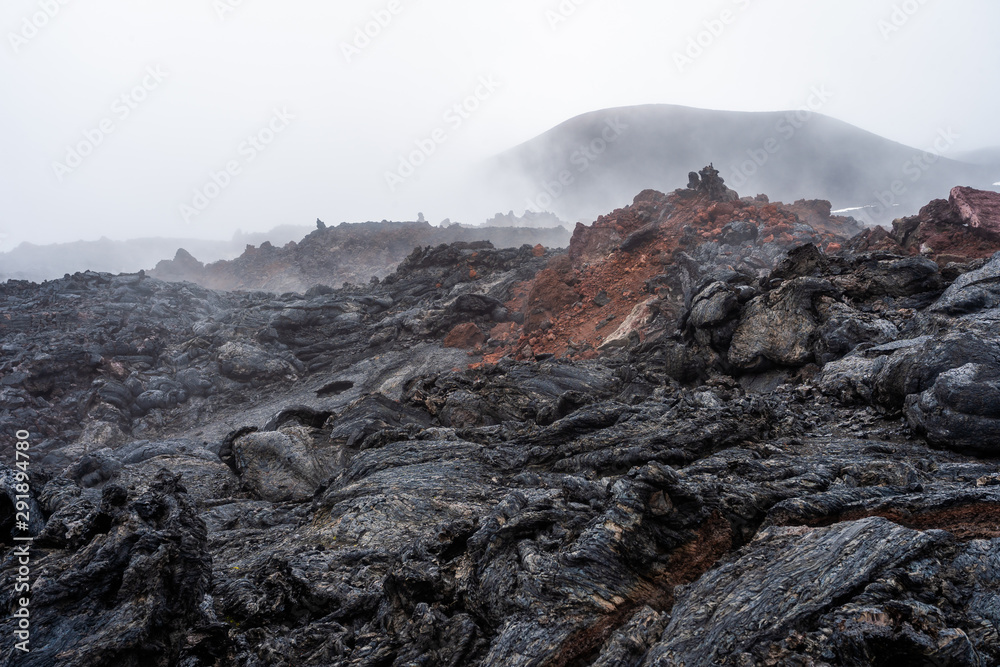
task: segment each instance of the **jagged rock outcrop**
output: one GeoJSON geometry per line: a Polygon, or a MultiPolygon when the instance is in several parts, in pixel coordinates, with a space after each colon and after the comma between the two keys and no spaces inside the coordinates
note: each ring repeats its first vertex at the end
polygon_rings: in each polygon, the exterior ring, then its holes
{"type": "MultiPolygon", "coordinates": [[[[3,652],[10,664],[39,665],[171,665],[193,660],[202,651],[215,652],[225,644],[225,627],[215,621],[206,600],[211,584],[211,564],[206,527],[177,477],[159,472],[134,491],[113,483],[105,485],[99,496],[92,501],[73,542],[57,545],[41,537],[34,547],[35,560],[34,585],[30,592],[31,626],[34,632],[30,653],[20,655],[9,644],[3,652]]],[[[11,609],[17,566],[13,550],[7,549],[0,578],[5,588],[4,604],[11,609]]]]}
{"type": "Polygon", "coordinates": [[[518,217],[512,209],[506,214],[498,213],[492,218],[486,221],[485,226],[498,228],[509,227],[523,227],[539,229],[561,227],[567,227],[566,223],[553,214],[545,211],[539,212],[528,210],[518,217]]]}
{"type": "Polygon", "coordinates": [[[906,399],[906,412],[909,420],[919,432],[925,433],[928,441],[935,445],[977,452],[987,456],[995,456],[1000,442],[1000,365],[969,363],[940,373],[936,378],[932,386],[922,393],[909,394],[906,399]]]}
{"type": "Polygon", "coordinates": [[[1000,253],[986,263],[974,262],[931,304],[909,320],[896,341],[857,351],[824,367],[821,383],[825,390],[847,401],[875,402],[890,410],[904,410],[912,426],[935,445],[982,453],[994,452],[993,436],[1000,421],[1000,402],[993,388],[1000,368],[1000,342],[994,334],[1000,311],[1000,301],[993,293],[994,277],[1000,269],[1000,253]]]}
{"type": "Polygon", "coordinates": [[[950,194],[950,204],[957,212],[960,219],[971,228],[983,230],[995,234],[1000,234],[1000,193],[989,191],[984,191],[966,187],[955,187],[950,194]]]}
{"type": "Polygon", "coordinates": [[[816,343],[819,320],[816,303],[820,297],[836,294],[833,284],[826,280],[808,277],[799,277],[784,283],[777,289],[750,302],[744,311],[731,341],[728,353],[729,361],[738,368],[748,370],[762,367],[769,363],[790,367],[802,366],[815,360],[814,347],[816,343]]]}
{"type": "MultiPolygon", "coordinates": [[[[566,256],[556,257],[509,307],[519,307],[526,317],[522,330],[507,332],[497,351],[486,358],[493,361],[513,352],[525,357],[542,354],[583,358],[593,357],[601,347],[628,341],[634,331],[642,339],[650,322],[669,320],[679,330],[694,298],[713,281],[741,283],[740,298],[746,301],[758,295],[757,284],[796,246],[808,243],[837,248],[861,229],[853,219],[831,216],[829,202],[800,201],[792,205],[770,203],[766,197],[744,198],[725,188],[715,169],[708,167],[694,189],[678,190],[668,195],[650,189],[637,195],[632,205],[601,217],[590,226],[576,225],[566,256]]],[[[724,338],[733,336],[731,330],[720,334],[724,338]]]]}
{"type": "Polygon", "coordinates": [[[966,187],[957,187],[952,189],[948,200],[934,200],[921,209],[917,216],[894,220],[891,232],[881,227],[872,227],[852,241],[849,249],[854,252],[874,251],[878,250],[900,254],[920,254],[934,260],[943,266],[950,262],[967,262],[974,259],[988,257],[995,252],[1000,239],[1000,194],[966,187]]]}
{"type": "Polygon", "coordinates": [[[698,172],[690,172],[689,177],[688,189],[693,190],[707,197],[712,201],[721,202],[734,201],[740,198],[738,193],[725,186],[725,182],[719,171],[711,164],[698,172]]]}
{"type": "Polygon", "coordinates": [[[241,256],[229,261],[220,261],[204,265],[181,248],[174,259],[161,261],[149,272],[152,277],[168,281],[189,281],[212,289],[284,292],[303,292],[317,285],[368,284],[372,278],[385,278],[417,246],[434,246],[459,242],[492,241],[497,247],[519,247],[525,244],[557,248],[566,246],[570,234],[559,223],[540,216],[538,229],[532,223],[537,220],[529,215],[522,225],[506,224],[490,227],[468,227],[457,225],[435,227],[426,222],[374,222],[329,226],[317,219],[317,229],[298,242],[291,242],[282,247],[275,247],[266,242],[258,247],[248,246],[241,256]]]}

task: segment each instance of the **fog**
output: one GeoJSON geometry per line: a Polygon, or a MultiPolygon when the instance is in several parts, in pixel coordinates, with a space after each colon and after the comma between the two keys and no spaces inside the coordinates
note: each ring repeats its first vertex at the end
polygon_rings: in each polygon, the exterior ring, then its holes
{"type": "Polygon", "coordinates": [[[942,130],[958,137],[946,148],[956,156],[990,154],[1000,143],[995,80],[990,70],[1000,59],[995,30],[1000,23],[1000,6],[990,0],[861,0],[669,2],[649,0],[462,0],[381,0],[331,3],[314,0],[173,0],[169,3],[117,0],[7,0],[0,14],[4,39],[0,61],[0,252],[20,244],[151,237],[230,239],[235,231],[261,231],[286,224],[416,218],[481,223],[498,211],[524,210],[525,201],[477,180],[482,162],[585,112],[629,105],[668,104],[729,111],[774,111],[800,108],[818,85],[833,92],[819,112],[907,146],[931,147],[942,130]]]}

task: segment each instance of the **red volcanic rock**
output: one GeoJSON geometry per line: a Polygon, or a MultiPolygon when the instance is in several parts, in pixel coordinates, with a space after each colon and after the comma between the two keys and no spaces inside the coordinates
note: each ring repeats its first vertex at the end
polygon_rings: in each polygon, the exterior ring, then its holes
{"type": "Polygon", "coordinates": [[[444,347],[449,348],[470,349],[480,345],[486,341],[485,337],[477,325],[469,321],[468,323],[460,324],[453,328],[444,339],[444,347]]]}
{"type": "Polygon", "coordinates": [[[490,333],[497,343],[485,358],[492,363],[510,353],[524,359],[543,354],[582,359],[591,358],[602,350],[643,335],[648,323],[659,317],[680,318],[671,285],[704,244],[714,244],[707,252],[718,252],[719,266],[751,275],[773,269],[776,253],[811,243],[829,253],[879,251],[901,254],[922,254],[942,264],[992,256],[1000,246],[1000,194],[956,187],[950,200],[933,200],[916,216],[895,221],[891,231],[878,227],[862,230],[853,219],[832,215],[830,201],[800,200],[791,205],[769,201],[767,197],[737,199],[728,191],[715,198],[703,191],[701,175],[692,187],[667,194],[648,189],[637,195],[631,205],[599,217],[591,226],[576,225],[567,254],[555,258],[535,278],[519,285],[506,308],[524,313],[524,323],[490,333]]]}
{"type": "Polygon", "coordinates": [[[951,190],[950,199],[951,204],[963,222],[971,227],[984,229],[994,233],[1000,234],[1000,193],[989,191],[982,191],[967,187],[956,187],[951,190]]]}
{"type": "Polygon", "coordinates": [[[934,200],[922,208],[918,215],[894,221],[891,233],[880,227],[871,228],[851,241],[847,247],[852,252],[887,251],[902,254],[922,254],[941,264],[953,261],[961,262],[991,256],[1000,249],[1000,194],[963,187],[953,189],[949,200],[934,200]]]}
{"type": "Polygon", "coordinates": [[[717,203],[709,207],[708,212],[710,220],[715,221],[719,220],[726,216],[732,216],[735,211],[734,203],[727,202],[725,203],[717,203]]]}
{"type": "MultiPolygon", "coordinates": [[[[660,222],[669,215],[672,208],[668,195],[648,188],[635,197],[632,205],[623,209],[619,209],[606,216],[600,216],[594,224],[589,227],[577,222],[568,251],[569,256],[575,265],[584,265],[594,262],[602,262],[631,235],[660,222]]],[[[689,192],[696,199],[707,202],[708,200],[689,192]]]]}
{"type": "Polygon", "coordinates": [[[887,252],[897,254],[907,254],[907,252],[896,239],[893,234],[883,227],[875,226],[867,229],[853,238],[844,246],[849,253],[876,251],[887,252]]]}
{"type": "MultiPolygon", "coordinates": [[[[676,257],[684,261],[704,243],[721,243],[720,256],[731,257],[736,267],[749,248],[772,242],[784,250],[808,243],[835,249],[861,230],[851,219],[832,215],[830,202],[801,200],[792,205],[769,202],[766,197],[740,199],[728,189],[717,198],[702,190],[703,177],[699,176],[694,188],[680,189],[668,194],[649,189],[638,194],[631,205],[599,217],[591,226],[577,224],[566,255],[556,259],[522,288],[526,298],[507,303],[509,310],[521,309],[525,317],[519,345],[533,353],[588,358],[612,343],[636,331],[642,337],[646,320],[656,315],[651,304],[645,311],[641,306],[654,296],[655,309],[661,308],[658,300],[667,298],[670,290],[656,284],[658,277],[673,271],[676,257]]],[[[751,271],[768,269],[771,255],[764,253],[749,258],[751,271]]]]}
{"type": "Polygon", "coordinates": [[[520,332],[517,325],[513,322],[503,322],[495,325],[490,331],[489,337],[498,341],[503,344],[516,343],[520,332]]]}
{"type": "Polygon", "coordinates": [[[578,222],[574,230],[569,249],[569,256],[575,261],[587,262],[598,260],[620,245],[624,237],[613,227],[593,225],[588,227],[578,222]]]}

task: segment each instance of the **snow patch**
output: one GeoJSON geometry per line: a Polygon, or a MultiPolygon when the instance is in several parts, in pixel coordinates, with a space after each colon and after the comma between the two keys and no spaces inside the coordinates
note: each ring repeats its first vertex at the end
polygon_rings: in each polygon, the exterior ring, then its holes
{"type": "MultiPolygon", "coordinates": [[[[837,215],[845,213],[849,213],[855,211],[861,211],[867,209],[875,209],[880,208],[881,204],[873,204],[869,205],[845,208],[831,211],[831,213],[837,215]]],[[[900,204],[893,204],[892,207],[894,208],[900,206],[900,204]]]]}
{"type": "Polygon", "coordinates": [[[850,212],[863,210],[869,208],[874,208],[874,206],[871,205],[867,206],[852,207],[836,210],[831,211],[832,214],[837,214],[837,215],[850,212]]]}

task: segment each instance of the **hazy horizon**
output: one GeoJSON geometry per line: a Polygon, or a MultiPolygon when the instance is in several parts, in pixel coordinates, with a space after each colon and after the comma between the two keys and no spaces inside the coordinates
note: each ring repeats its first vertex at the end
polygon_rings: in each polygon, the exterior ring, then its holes
{"type": "Polygon", "coordinates": [[[0,80],[11,94],[3,108],[1,253],[25,241],[36,243],[151,237],[219,239],[314,221],[413,220],[421,211],[432,224],[445,218],[479,225],[496,212],[523,211],[524,202],[467,189],[466,180],[483,161],[589,111],[643,104],[668,104],[733,111],[779,111],[803,107],[818,88],[829,92],[820,113],[922,151],[946,128],[959,136],[948,157],[1000,147],[995,89],[980,80],[981,63],[997,62],[999,46],[990,38],[1000,7],[983,0],[962,0],[949,4],[916,0],[875,2],[819,0],[804,7],[789,0],[659,4],[649,1],[552,0],[541,4],[518,0],[495,6],[444,0],[432,3],[389,0],[328,5],[306,0],[273,6],[246,0],[180,0],[168,6],[130,5],[121,0],[13,0],[0,13],[4,41],[0,80]],[[415,150],[424,156],[416,166],[408,160],[415,150]]]}

